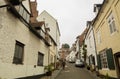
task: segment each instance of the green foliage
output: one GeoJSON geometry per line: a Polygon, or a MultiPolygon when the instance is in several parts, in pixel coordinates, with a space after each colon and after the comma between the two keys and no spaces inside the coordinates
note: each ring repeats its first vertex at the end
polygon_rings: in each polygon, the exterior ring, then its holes
{"type": "Polygon", "coordinates": [[[88,46],[83,43],[83,49],[82,47],[83,51],[83,57],[85,62],[86,62],[87,52],[87,48],[86,50],[87,47],[88,46]]]}
{"type": "Polygon", "coordinates": [[[49,65],[44,67],[45,70],[49,71],[53,71],[53,67],[54,67],[52,63],[49,65]]]}
{"type": "Polygon", "coordinates": [[[108,73],[107,73],[104,79],[109,79],[109,77],[108,73]]]}
{"type": "Polygon", "coordinates": [[[69,44],[66,43],[62,45],[64,46],[62,47],[66,48],[70,48],[69,44]]]}

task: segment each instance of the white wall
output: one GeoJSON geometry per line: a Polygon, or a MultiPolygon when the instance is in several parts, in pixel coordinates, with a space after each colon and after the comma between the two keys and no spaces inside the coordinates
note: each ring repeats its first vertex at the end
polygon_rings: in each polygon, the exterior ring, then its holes
{"type": "MultiPolygon", "coordinates": [[[[52,46],[50,48],[50,54],[53,56],[58,56],[58,51],[60,47],[60,36],[59,27],[57,22],[56,19],[53,18],[47,11],[43,11],[37,18],[38,21],[44,21],[46,22],[44,23],[49,25],[45,27],[49,27],[50,29],[49,35],[50,33],[50,35],[57,45],[57,47],[56,45],[54,50],[52,46]]],[[[53,46],[54,46],[54,45],[53,44],[53,46]]],[[[55,58],[55,60],[56,60],[56,59],[55,58]]]]}
{"type": "Polygon", "coordinates": [[[90,29],[89,29],[85,39],[85,43],[87,46],[87,56],[93,55],[95,58],[95,63],[97,66],[97,61],[95,49],[95,46],[93,34],[92,26],[91,25],[90,29]]]}
{"type": "Polygon", "coordinates": [[[46,24],[47,22],[49,29],[50,27],[50,34],[54,40],[58,45],[59,42],[59,36],[60,38],[59,34],[60,36],[59,31],[57,24],[57,21],[49,14],[45,11],[43,11],[37,18],[38,21],[45,21],[46,24]],[[45,18],[45,19],[44,20],[44,18],[45,18]]]}
{"type": "MultiPolygon", "coordinates": [[[[44,67],[42,66],[37,66],[38,55],[38,51],[44,54],[44,65],[47,65],[48,59],[48,46],[46,46],[44,42],[34,35],[22,22],[15,17],[9,12],[8,12],[6,8],[2,8],[1,10],[0,8],[0,22],[1,20],[0,29],[0,64],[0,76],[1,78],[12,79],[20,77],[32,76],[33,75],[43,74],[44,72],[44,67]],[[24,58],[23,65],[18,65],[11,63],[13,62],[13,58],[14,54],[16,40],[21,42],[21,43],[25,44],[24,51],[24,58]],[[36,65],[36,68],[33,67],[36,65]]],[[[0,2],[1,4],[1,0],[0,2]]]]}

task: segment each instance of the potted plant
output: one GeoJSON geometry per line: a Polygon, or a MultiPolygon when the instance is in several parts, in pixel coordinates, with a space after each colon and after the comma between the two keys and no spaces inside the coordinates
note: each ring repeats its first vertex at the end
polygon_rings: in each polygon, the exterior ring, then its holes
{"type": "Polygon", "coordinates": [[[53,68],[52,70],[52,65],[51,64],[47,66],[45,66],[45,70],[47,71],[46,74],[47,76],[51,76],[52,74],[53,68]]]}
{"type": "Polygon", "coordinates": [[[87,69],[90,70],[90,66],[88,65],[87,64],[87,69]]]}

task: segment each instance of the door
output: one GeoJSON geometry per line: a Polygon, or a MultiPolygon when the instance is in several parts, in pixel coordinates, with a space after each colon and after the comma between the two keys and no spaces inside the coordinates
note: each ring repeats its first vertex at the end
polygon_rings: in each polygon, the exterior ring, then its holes
{"type": "Polygon", "coordinates": [[[117,57],[118,63],[118,75],[120,79],[120,56],[117,57]]]}
{"type": "Polygon", "coordinates": [[[116,54],[115,53],[115,57],[116,67],[118,68],[116,68],[119,79],[120,77],[120,52],[116,54]]]}

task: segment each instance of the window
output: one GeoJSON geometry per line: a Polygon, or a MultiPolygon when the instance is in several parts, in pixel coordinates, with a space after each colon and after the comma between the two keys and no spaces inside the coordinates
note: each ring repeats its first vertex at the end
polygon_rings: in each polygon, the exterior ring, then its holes
{"type": "Polygon", "coordinates": [[[37,65],[39,66],[43,66],[43,64],[44,54],[43,54],[39,52],[38,53],[38,61],[37,65]]]}
{"type": "Polygon", "coordinates": [[[111,34],[115,32],[116,30],[115,20],[112,14],[113,13],[111,13],[108,18],[108,25],[109,23],[110,32],[111,34]]]}
{"type": "Polygon", "coordinates": [[[102,68],[108,68],[107,56],[106,51],[106,50],[102,50],[104,51],[100,52],[101,64],[102,68]]]}
{"type": "Polygon", "coordinates": [[[26,20],[29,24],[30,15],[22,4],[19,6],[19,10],[18,10],[20,15],[25,19],[23,20],[26,20]]]}
{"type": "Polygon", "coordinates": [[[99,30],[97,33],[97,41],[99,45],[101,42],[101,35],[99,30]]]}
{"type": "Polygon", "coordinates": [[[14,64],[23,64],[23,58],[24,48],[24,44],[20,43],[21,42],[16,41],[15,47],[15,51],[13,61],[14,64]]]}
{"type": "Polygon", "coordinates": [[[97,55],[98,67],[100,69],[105,68],[109,69],[108,68],[111,70],[115,70],[115,65],[114,61],[112,48],[108,48],[110,49],[106,49],[102,51],[97,55]]]}

